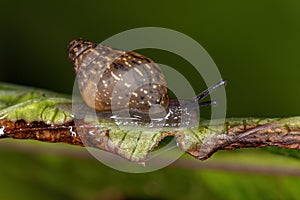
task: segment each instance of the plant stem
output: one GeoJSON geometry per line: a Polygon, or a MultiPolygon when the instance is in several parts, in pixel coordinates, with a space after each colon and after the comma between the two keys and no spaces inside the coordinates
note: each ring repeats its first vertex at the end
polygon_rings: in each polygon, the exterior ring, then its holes
{"type": "MultiPolygon", "coordinates": [[[[217,120],[212,123],[204,122],[196,129],[192,129],[181,131],[167,131],[160,135],[160,137],[149,146],[147,152],[148,154],[162,140],[168,136],[173,136],[177,137],[178,146],[184,151],[201,160],[206,159],[219,150],[233,150],[239,148],[258,148],[266,146],[274,146],[283,148],[300,149],[300,117],[294,117],[290,118],[269,118],[265,119],[247,118],[243,118],[227,119],[224,125],[217,120]]],[[[111,131],[116,131],[113,129],[102,131],[92,136],[88,132],[97,130],[96,126],[86,126],[83,128],[85,136],[79,137],[73,121],[62,125],[56,126],[48,125],[42,122],[35,122],[27,123],[23,120],[19,120],[15,122],[1,119],[0,124],[3,128],[3,132],[0,137],[3,138],[26,139],[30,139],[49,142],[62,142],[82,146],[90,146],[112,152],[120,155],[125,158],[127,156],[117,152],[116,149],[108,148],[108,143],[112,139],[110,135],[111,131]]],[[[146,159],[145,156],[134,161],[140,162],[146,159]]]]}

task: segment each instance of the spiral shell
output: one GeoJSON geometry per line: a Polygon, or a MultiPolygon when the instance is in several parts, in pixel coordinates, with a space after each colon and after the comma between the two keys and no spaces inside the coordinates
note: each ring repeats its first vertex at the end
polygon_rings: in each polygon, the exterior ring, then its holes
{"type": "Polygon", "coordinates": [[[160,105],[167,109],[169,103],[169,99],[167,91],[166,82],[163,74],[159,66],[150,59],[140,54],[131,51],[129,52],[119,50],[106,46],[81,39],[77,39],[72,41],[69,45],[69,58],[72,62],[76,73],[80,92],[85,102],[89,107],[99,111],[109,111],[113,109],[131,108],[147,112],[152,105],[160,105]],[[112,108],[112,100],[116,101],[117,108],[112,108]]]}

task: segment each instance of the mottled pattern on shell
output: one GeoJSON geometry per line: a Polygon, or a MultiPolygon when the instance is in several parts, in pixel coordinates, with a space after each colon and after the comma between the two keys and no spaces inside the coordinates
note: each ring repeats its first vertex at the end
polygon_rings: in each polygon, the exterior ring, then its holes
{"type": "Polygon", "coordinates": [[[169,98],[167,92],[166,82],[162,72],[158,65],[148,58],[135,52],[130,52],[114,49],[113,48],[81,39],[78,39],[71,42],[69,46],[69,57],[73,63],[77,76],[80,92],[86,104],[90,107],[99,111],[108,111],[112,109],[116,110],[126,108],[133,108],[143,112],[143,111],[147,112],[152,105],[159,105],[167,109],[169,102],[169,98]]]}

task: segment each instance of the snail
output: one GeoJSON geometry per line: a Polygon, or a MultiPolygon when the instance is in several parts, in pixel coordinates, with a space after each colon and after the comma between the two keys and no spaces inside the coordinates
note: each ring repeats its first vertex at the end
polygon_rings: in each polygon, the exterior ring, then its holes
{"type": "MultiPolygon", "coordinates": [[[[194,117],[189,110],[196,110],[192,108],[197,104],[197,107],[202,106],[215,104],[216,101],[199,102],[217,88],[226,84],[226,81],[222,80],[204,91],[192,99],[181,101],[169,98],[168,91],[165,78],[161,70],[157,64],[149,58],[132,51],[128,52],[116,49],[79,38],[75,40],[71,41],[68,47],[69,57],[73,65],[77,77],[80,94],[87,106],[99,112],[111,112],[129,108],[132,118],[139,119],[149,120],[149,112],[152,111],[152,119],[155,118],[155,113],[163,113],[163,117],[167,127],[171,124],[180,124],[180,119],[184,112],[192,118],[194,117]],[[192,109],[185,110],[191,106],[192,109]]],[[[161,119],[162,114],[156,116],[161,119]]]]}

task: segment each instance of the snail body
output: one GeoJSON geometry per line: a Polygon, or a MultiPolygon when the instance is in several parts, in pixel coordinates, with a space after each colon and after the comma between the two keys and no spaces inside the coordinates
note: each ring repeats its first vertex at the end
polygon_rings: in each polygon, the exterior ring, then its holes
{"type": "MultiPolygon", "coordinates": [[[[196,117],[191,112],[184,109],[193,106],[209,105],[215,102],[200,102],[200,100],[207,96],[211,92],[220,86],[225,85],[225,81],[221,81],[203,92],[193,99],[179,102],[177,99],[169,99],[166,81],[162,72],[158,65],[150,59],[140,54],[131,51],[127,52],[81,39],[76,39],[69,43],[69,58],[73,64],[75,72],[77,76],[79,90],[83,99],[87,106],[99,112],[109,112],[118,110],[129,109],[135,118],[144,119],[148,119],[151,108],[158,108],[153,113],[164,113],[164,120],[170,121],[165,124],[179,124],[180,118],[183,114],[187,115],[191,118],[196,117]]],[[[161,118],[162,114],[158,114],[158,118],[161,118]]]]}

